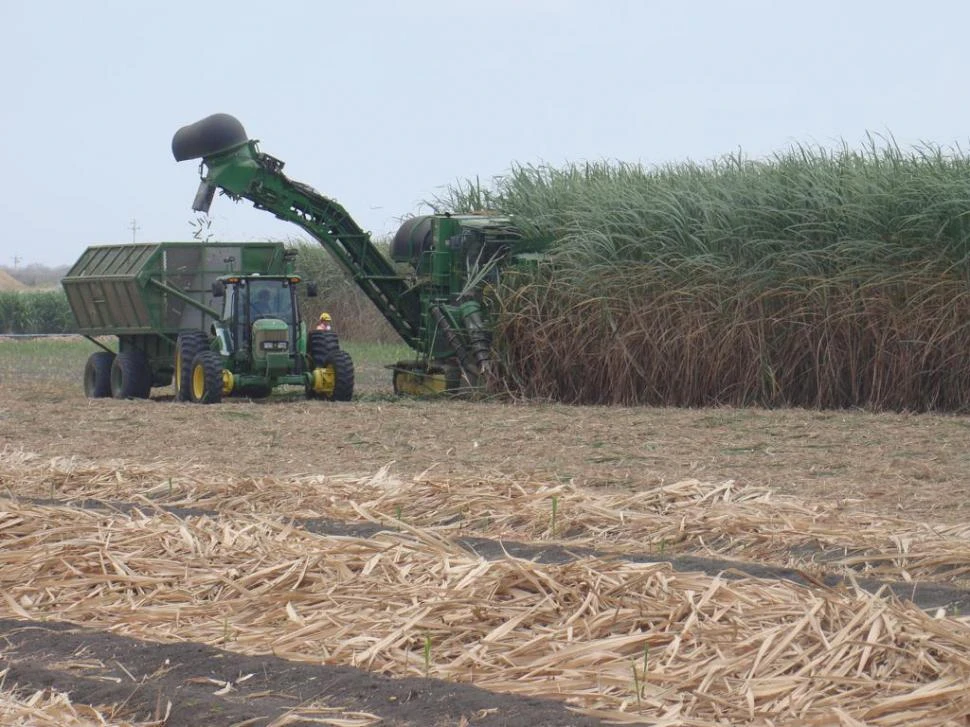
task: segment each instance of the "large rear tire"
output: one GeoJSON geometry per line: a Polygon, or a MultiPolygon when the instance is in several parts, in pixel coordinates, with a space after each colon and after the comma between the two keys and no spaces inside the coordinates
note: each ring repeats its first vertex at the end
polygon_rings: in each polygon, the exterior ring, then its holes
{"type": "Polygon", "coordinates": [[[313,331],[309,334],[308,347],[313,363],[314,367],[323,367],[328,363],[332,354],[339,350],[339,340],[336,332],[320,331],[313,331]]]}
{"type": "Polygon", "coordinates": [[[105,398],[112,396],[111,383],[111,369],[116,354],[106,351],[98,351],[90,355],[86,363],[84,373],[84,393],[89,398],[105,398]]]}
{"type": "Polygon", "coordinates": [[[186,331],[179,334],[176,344],[174,372],[175,401],[191,401],[191,373],[192,365],[197,355],[208,348],[208,337],[203,331],[186,331]]]}
{"type": "Polygon", "coordinates": [[[139,398],[148,398],[151,388],[152,374],[148,364],[147,358],[143,352],[138,350],[133,350],[118,353],[111,366],[110,381],[111,396],[118,399],[139,398]]]}
{"type": "Polygon", "coordinates": [[[196,403],[209,404],[220,403],[222,399],[223,387],[223,374],[222,357],[215,351],[202,351],[196,355],[191,366],[190,392],[191,400],[196,403]]]}

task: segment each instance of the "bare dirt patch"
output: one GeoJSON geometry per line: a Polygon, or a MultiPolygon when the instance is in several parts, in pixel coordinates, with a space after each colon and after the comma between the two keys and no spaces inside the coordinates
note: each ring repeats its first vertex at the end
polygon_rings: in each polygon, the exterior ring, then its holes
{"type": "Polygon", "coordinates": [[[256,402],[233,400],[212,408],[178,404],[163,396],[149,401],[84,400],[78,384],[52,386],[46,381],[8,379],[0,384],[0,441],[43,456],[116,457],[138,462],[175,461],[236,475],[336,474],[366,476],[385,466],[404,478],[431,471],[436,477],[515,476],[630,491],[691,478],[714,482],[729,480],[870,512],[949,522],[965,522],[970,511],[970,417],[880,413],[712,409],[698,410],[530,405],[488,402],[399,400],[374,397],[345,405],[306,401],[299,395],[256,402]]]}

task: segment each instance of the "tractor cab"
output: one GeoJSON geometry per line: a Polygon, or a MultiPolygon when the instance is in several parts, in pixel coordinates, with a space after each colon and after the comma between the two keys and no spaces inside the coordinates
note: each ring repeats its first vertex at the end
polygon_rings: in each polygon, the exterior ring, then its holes
{"type": "Polygon", "coordinates": [[[213,285],[213,295],[223,298],[221,320],[215,327],[222,354],[230,357],[241,364],[248,364],[259,370],[268,367],[279,370],[292,368],[298,347],[297,342],[301,332],[296,287],[301,280],[299,276],[230,275],[219,278],[213,285]]]}

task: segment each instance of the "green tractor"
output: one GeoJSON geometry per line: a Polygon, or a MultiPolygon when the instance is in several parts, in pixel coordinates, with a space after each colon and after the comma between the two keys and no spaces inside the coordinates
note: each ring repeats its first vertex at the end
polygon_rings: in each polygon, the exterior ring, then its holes
{"type": "MultiPolygon", "coordinates": [[[[174,385],[176,400],[215,404],[225,396],[265,397],[280,385],[302,386],[308,397],[339,401],[351,400],[354,387],[354,365],[333,331],[309,331],[300,316],[297,291],[303,280],[292,270],[295,253],[279,243],[223,243],[171,242],[88,247],[62,282],[79,331],[102,349],[92,354],[85,367],[84,388],[88,397],[147,398],[153,388],[174,385]],[[100,340],[106,336],[117,336],[117,353],[100,340]],[[243,272],[233,272],[238,261],[243,272]]],[[[315,285],[306,284],[307,297],[316,296],[315,285]]]]}
{"type": "Polygon", "coordinates": [[[354,371],[351,357],[339,347],[337,336],[334,332],[307,331],[305,323],[300,320],[296,287],[300,280],[299,276],[226,275],[213,282],[213,297],[223,301],[221,316],[213,322],[209,333],[190,331],[180,333],[176,341],[174,371],[176,398],[201,403],[217,403],[225,396],[235,394],[256,398],[266,397],[274,388],[283,385],[303,386],[308,397],[340,401],[351,401],[354,385],[354,371]]]}
{"type": "Polygon", "coordinates": [[[229,114],[216,114],[177,130],[171,143],[175,160],[201,159],[201,180],[192,208],[207,214],[217,190],[233,200],[248,199],[257,207],[299,226],[323,245],[377,307],[405,343],[415,351],[415,358],[392,365],[394,391],[423,394],[481,388],[494,368],[492,345],[493,322],[488,305],[488,293],[505,267],[535,260],[547,246],[547,241],[525,238],[509,217],[494,215],[427,215],[406,221],[394,236],[389,261],[341,205],[307,185],[287,178],[283,173],[284,162],[258,150],[258,141],[249,139],[241,123],[229,114]]]}

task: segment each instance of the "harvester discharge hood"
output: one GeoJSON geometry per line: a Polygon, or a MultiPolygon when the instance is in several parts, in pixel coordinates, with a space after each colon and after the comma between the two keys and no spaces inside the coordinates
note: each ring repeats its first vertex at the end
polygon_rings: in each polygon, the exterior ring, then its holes
{"type": "Polygon", "coordinates": [[[177,162],[206,157],[227,151],[248,141],[248,137],[241,122],[233,116],[225,113],[217,113],[191,124],[181,127],[174,135],[172,141],[172,152],[177,162]]]}
{"type": "MultiPolygon", "coordinates": [[[[172,141],[172,151],[176,162],[199,158],[203,159],[231,151],[244,145],[249,141],[243,125],[234,116],[223,113],[217,113],[191,124],[182,127],[174,135],[172,141]]],[[[203,179],[193,200],[192,209],[199,212],[208,213],[217,188],[208,179],[203,179]]]]}

